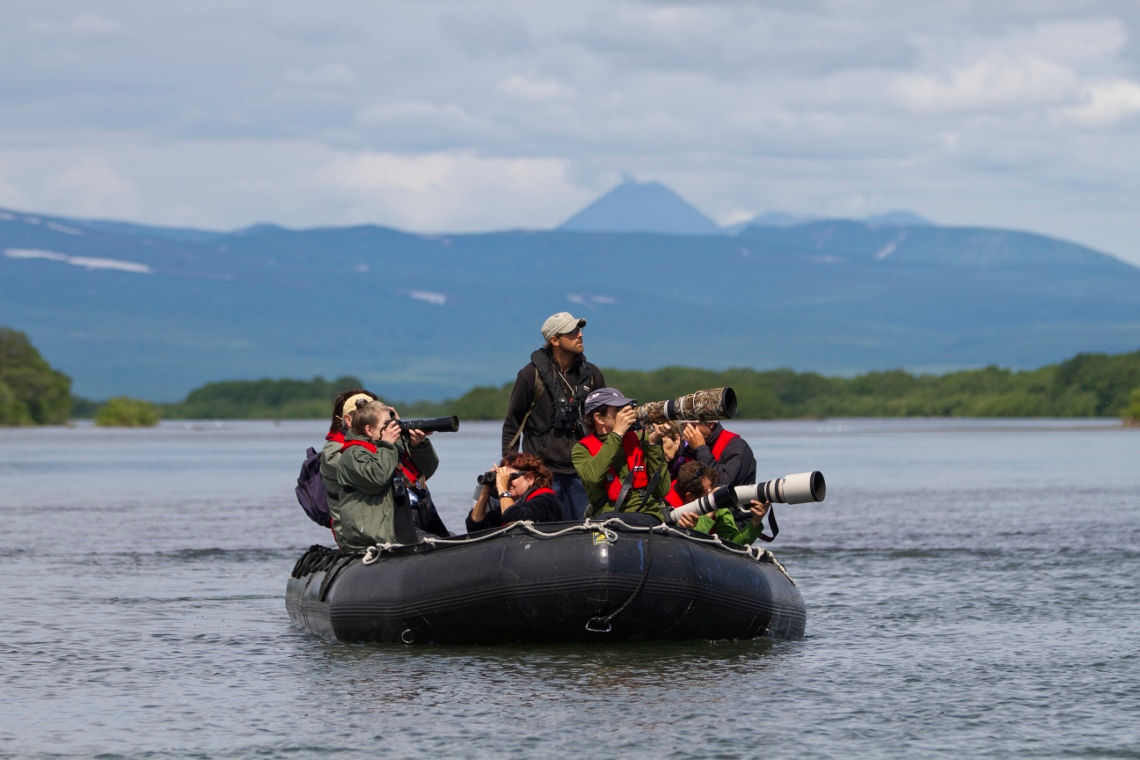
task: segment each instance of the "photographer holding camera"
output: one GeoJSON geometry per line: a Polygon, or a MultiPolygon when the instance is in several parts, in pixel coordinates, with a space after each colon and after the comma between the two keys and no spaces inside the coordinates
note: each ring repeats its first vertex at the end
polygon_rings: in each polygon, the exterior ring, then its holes
{"type": "MultiPolygon", "coordinates": [[[[411,493],[417,490],[426,495],[426,480],[438,468],[438,458],[424,430],[414,429],[404,432],[395,409],[381,402],[363,396],[355,400],[356,409],[350,416],[351,426],[335,464],[340,496],[336,504],[330,503],[333,533],[340,548],[365,549],[376,543],[417,543],[422,532],[448,531],[441,525],[416,525],[420,510],[414,510],[411,493]]],[[[438,520],[433,506],[424,512],[438,520]]]]}
{"type": "MultiPolygon", "coordinates": [[[[775,538],[779,530],[770,502],[753,499],[747,505],[747,518],[743,525],[739,525],[733,509],[721,508],[703,515],[691,512],[681,514],[677,520],[679,526],[708,534],[715,534],[723,540],[747,546],[759,539],[769,543],[775,538]],[[763,522],[767,515],[772,531],[771,535],[763,534],[763,522]]],[[[718,473],[712,468],[695,461],[689,461],[681,466],[675,488],[683,503],[689,503],[712,492],[717,484],[718,473]]]]}
{"type": "Polygon", "coordinates": [[[553,522],[561,520],[561,505],[551,485],[552,475],[538,458],[528,454],[512,453],[503,459],[499,466],[480,476],[478,481],[483,486],[466,520],[466,528],[469,533],[518,521],[553,522]],[[497,494],[498,507],[492,503],[492,494],[497,494]]]}
{"type": "Polygon", "coordinates": [[[584,485],[591,502],[585,516],[590,517],[609,512],[638,512],[662,519],[665,496],[671,484],[661,441],[668,425],[657,423],[639,431],[637,424],[636,402],[614,388],[604,387],[587,395],[584,406],[588,429],[593,431],[573,447],[571,455],[574,466],[584,485]]]}
{"type": "Polygon", "coordinates": [[[683,436],[694,458],[717,473],[717,479],[720,484],[730,486],[749,485],[756,483],[756,461],[755,456],[749,444],[737,434],[724,429],[718,421],[699,421],[685,424],[683,436]]]}
{"type": "Polygon", "coordinates": [[[547,317],[541,328],[544,345],[530,355],[531,361],[518,372],[502,428],[502,453],[504,457],[519,450],[519,440],[521,435],[521,450],[542,460],[553,476],[552,487],[559,496],[563,520],[581,520],[589,503],[587,495],[571,461],[571,449],[578,440],[583,401],[589,393],[605,384],[601,371],[585,359],[582,332],[587,320],[577,318],[565,311],[547,317]]]}

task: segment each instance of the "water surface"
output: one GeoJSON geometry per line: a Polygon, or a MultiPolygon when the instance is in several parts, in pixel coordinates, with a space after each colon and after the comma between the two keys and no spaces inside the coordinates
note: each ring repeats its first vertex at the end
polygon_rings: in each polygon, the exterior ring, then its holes
{"type": "MultiPolygon", "coordinates": [[[[772,548],[799,585],[808,608],[807,637],[798,643],[706,642],[596,646],[413,647],[325,642],[294,628],[284,609],[284,586],[293,563],[307,545],[330,540],[297,506],[292,490],[304,449],[322,440],[320,422],[165,423],[152,430],[100,430],[89,426],[28,430],[0,429],[0,568],[0,756],[164,758],[446,756],[815,757],[1140,757],[1140,434],[1107,422],[1048,420],[829,420],[816,422],[732,423],[755,449],[762,479],[818,468],[828,477],[828,499],[822,504],[777,507],[782,531],[772,548]]],[[[492,423],[464,423],[459,434],[433,436],[443,462],[431,485],[448,527],[460,530],[476,476],[496,457],[499,431],[492,423]]]]}

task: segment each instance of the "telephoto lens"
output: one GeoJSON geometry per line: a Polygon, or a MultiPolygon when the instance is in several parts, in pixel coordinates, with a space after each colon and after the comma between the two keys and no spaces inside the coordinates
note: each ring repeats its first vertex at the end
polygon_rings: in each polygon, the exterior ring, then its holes
{"type": "Polygon", "coordinates": [[[666,512],[665,521],[669,524],[676,524],[680,515],[686,513],[694,513],[700,515],[707,514],[722,508],[732,509],[740,504],[736,493],[731,487],[720,487],[693,501],[666,512]]]}
{"type": "Polygon", "coordinates": [[[774,503],[784,503],[793,504],[823,501],[826,495],[826,483],[823,475],[819,470],[789,475],[753,485],[739,486],[735,487],[735,493],[740,503],[746,503],[754,499],[774,503]]]}
{"type": "Polygon", "coordinates": [[[418,419],[396,420],[401,428],[402,432],[406,433],[410,430],[417,429],[426,433],[431,432],[457,432],[459,428],[459,420],[457,416],[452,416],[428,419],[418,419]]]}

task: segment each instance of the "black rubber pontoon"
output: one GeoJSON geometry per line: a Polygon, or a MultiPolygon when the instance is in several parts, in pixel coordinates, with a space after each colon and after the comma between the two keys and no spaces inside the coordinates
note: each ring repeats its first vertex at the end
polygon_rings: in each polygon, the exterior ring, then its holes
{"type": "Polygon", "coordinates": [[[652,639],[800,639],[804,634],[805,608],[797,587],[769,551],[724,543],[713,537],[665,526],[632,525],[614,518],[602,522],[537,524],[519,523],[491,532],[413,545],[374,547],[366,553],[347,553],[314,545],[297,563],[287,585],[286,603],[290,618],[311,632],[343,641],[474,643],[645,640],[652,639]]]}

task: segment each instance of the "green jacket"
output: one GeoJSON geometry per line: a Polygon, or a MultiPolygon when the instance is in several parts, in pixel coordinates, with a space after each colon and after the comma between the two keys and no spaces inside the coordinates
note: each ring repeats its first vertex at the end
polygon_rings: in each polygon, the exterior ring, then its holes
{"type": "MultiPolygon", "coordinates": [[[[319,470],[326,489],[330,513],[333,519],[334,531],[339,519],[339,502],[342,487],[338,479],[339,463],[345,441],[329,437],[321,453],[319,470]]],[[[400,458],[410,451],[410,459],[418,470],[423,481],[429,479],[438,468],[439,459],[430,441],[426,439],[420,445],[407,448],[403,438],[395,444],[400,458]]],[[[338,544],[345,546],[341,540],[341,532],[337,531],[338,544]]]]}
{"type": "Polygon", "coordinates": [[[337,463],[343,447],[343,440],[333,437],[326,437],[326,443],[322,449],[319,461],[319,471],[326,491],[330,512],[339,498],[340,492],[340,486],[337,480],[337,463]]]}
{"type": "Polygon", "coordinates": [[[329,501],[333,530],[340,547],[350,549],[366,549],[375,543],[395,543],[395,501],[392,489],[392,480],[398,469],[399,451],[395,445],[383,441],[371,442],[350,432],[346,435],[345,448],[336,460],[337,480],[341,493],[335,504],[329,501]],[[354,441],[360,444],[349,445],[354,441]]]}
{"type": "MultiPolygon", "coordinates": [[[[613,511],[613,505],[608,492],[612,478],[608,477],[611,468],[615,471],[617,482],[624,482],[630,469],[622,443],[622,438],[615,433],[611,433],[602,438],[602,446],[595,457],[581,441],[572,447],[571,458],[576,471],[584,485],[590,504],[585,513],[587,517],[613,511]]],[[[659,474],[652,493],[647,494],[644,489],[630,489],[621,511],[647,513],[663,520],[664,498],[671,484],[664,452],[660,443],[651,446],[646,439],[646,432],[634,433],[645,453],[646,476],[652,481],[655,473],[659,474]]]]}
{"type": "Polygon", "coordinates": [[[738,529],[733,514],[731,510],[722,508],[710,514],[701,515],[694,526],[693,530],[708,534],[715,534],[723,540],[750,547],[762,533],[763,527],[755,525],[749,520],[743,529],[738,529]]]}

